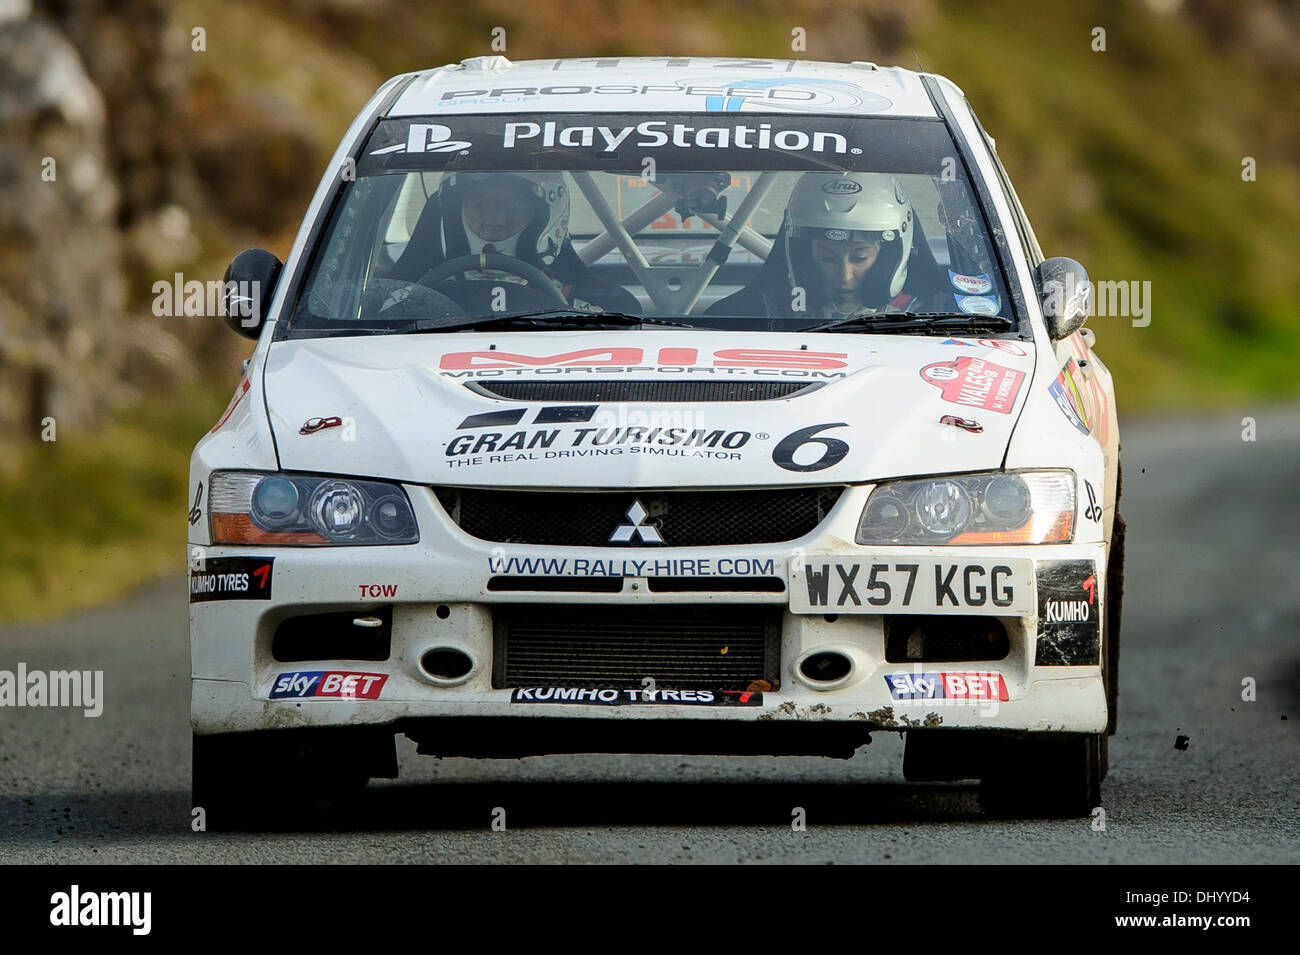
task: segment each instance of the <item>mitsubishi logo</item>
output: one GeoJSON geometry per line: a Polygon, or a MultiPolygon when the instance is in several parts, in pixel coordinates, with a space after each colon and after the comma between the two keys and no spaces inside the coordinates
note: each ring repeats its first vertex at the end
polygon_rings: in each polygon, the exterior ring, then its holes
{"type": "Polygon", "coordinates": [[[619,525],[608,540],[612,543],[630,543],[638,539],[643,543],[652,544],[661,544],[665,542],[655,526],[643,523],[648,513],[639,500],[635,500],[625,516],[632,523],[619,525]]]}

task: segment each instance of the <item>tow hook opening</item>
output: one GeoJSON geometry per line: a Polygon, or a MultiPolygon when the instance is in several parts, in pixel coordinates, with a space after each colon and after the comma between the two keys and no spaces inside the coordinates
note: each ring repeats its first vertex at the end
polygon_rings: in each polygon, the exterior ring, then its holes
{"type": "Polygon", "coordinates": [[[460,648],[443,646],[432,648],[424,652],[420,659],[420,666],[424,674],[432,681],[441,685],[452,685],[461,683],[468,679],[474,668],[474,660],[467,652],[460,648]]]}
{"type": "Polygon", "coordinates": [[[827,689],[843,684],[852,675],[854,667],[852,659],[845,653],[835,650],[819,650],[807,655],[798,665],[798,672],[806,682],[820,689],[827,689]]]}

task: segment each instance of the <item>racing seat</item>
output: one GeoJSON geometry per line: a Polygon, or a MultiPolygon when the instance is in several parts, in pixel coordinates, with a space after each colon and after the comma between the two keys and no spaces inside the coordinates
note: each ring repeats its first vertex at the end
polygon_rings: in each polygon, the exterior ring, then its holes
{"type": "Polygon", "coordinates": [[[951,311],[952,300],[944,301],[943,296],[952,290],[949,284],[946,269],[937,262],[919,217],[913,217],[914,231],[912,252],[908,266],[908,276],[903,293],[915,295],[922,308],[935,311],[951,311]]]}
{"type": "Polygon", "coordinates": [[[789,307],[790,291],[784,242],[778,237],[753,282],[736,292],[714,303],[704,313],[710,316],[744,316],[753,317],[785,314],[789,307]],[[783,301],[785,307],[778,311],[773,311],[783,301]]]}

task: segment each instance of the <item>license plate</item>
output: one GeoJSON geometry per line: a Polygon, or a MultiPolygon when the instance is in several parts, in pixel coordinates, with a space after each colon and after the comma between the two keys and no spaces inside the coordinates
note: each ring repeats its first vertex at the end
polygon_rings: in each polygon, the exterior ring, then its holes
{"type": "Polygon", "coordinates": [[[804,558],[791,561],[791,611],[798,613],[850,613],[979,614],[1013,616],[1033,614],[1035,608],[1033,561],[1023,558],[959,560],[943,558],[886,556],[873,558],[804,558]]]}

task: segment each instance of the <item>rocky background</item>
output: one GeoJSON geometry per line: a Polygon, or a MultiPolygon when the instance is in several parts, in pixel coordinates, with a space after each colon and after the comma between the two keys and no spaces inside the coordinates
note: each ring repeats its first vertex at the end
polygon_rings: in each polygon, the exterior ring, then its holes
{"type": "MultiPolygon", "coordinates": [[[[1148,0],[1047,4],[1025,0],[881,0],[874,2],[635,0],[477,0],[473,3],[341,0],[0,0],[0,490],[53,480],[66,442],[88,442],[134,409],[150,411],[149,428],[175,430],[177,449],[192,444],[203,430],[169,415],[198,393],[222,405],[251,346],[212,318],[156,317],[151,308],[156,280],[218,279],[235,251],[257,245],[284,257],[328,157],[356,111],[388,75],[493,52],[493,30],[501,27],[510,58],[664,53],[875,61],[943,72],[964,88],[997,144],[1047,253],[1072,255],[1097,279],[1152,282],[1152,322],[1143,329],[1117,318],[1093,320],[1101,352],[1117,376],[1121,410],[1248,405],[1300,395],[1294,367],[1300,330],[1300,204],[1296,93],[1300,88],[1300,4],[1295,0],[1148,0]],[[60,451],[40,441],[53,419],[60,451]],[[796,26],[806,34],[806,51],[790,49],[796,26]],[[1254,182],[1241,178],[1246,156],[1256,163],[1254,182]]],[[[170,458],[136,477],[169,488],[184,469],[170,458]]],[[[124,480],[101,464],[84,463],[71,487],[124,480]]],[[[131,527],[125,496],[85,519],[131,527]]],[[[31,563],[0,527],[0,569],[31,563]]],[[[57,567],[36,574],[33,592],[49,592],[57,567]]]]}

